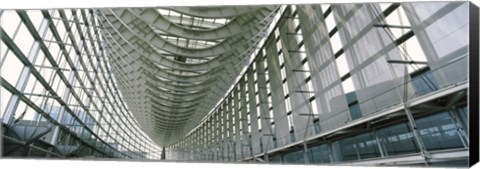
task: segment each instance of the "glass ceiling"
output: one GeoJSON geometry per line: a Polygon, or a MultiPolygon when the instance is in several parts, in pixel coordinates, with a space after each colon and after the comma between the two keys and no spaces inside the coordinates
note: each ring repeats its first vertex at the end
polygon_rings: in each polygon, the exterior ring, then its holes
{"type": "Polygon", "coordinates": [[[232,86],[235,79],[246,64],[242,64],[250,61],[251,54],[256,50],[255,46],[263,39],[266,30],[276,13],[277,6],[267,6],[263,7],[182,7],[127,9],[103,9],[102,14],[106,29],[101,33],[107,38],[108,44],[112,46],[110,54],[116,60],[112,63],[117,69],[115,75],[125,83],[120,83],[125,90],[121,91],[126,98],[127,103],[145,131],[160,145],[168,145],[181,138],[192,129],[193,124],[200,124],[202,117],[208,114],[219,100],[223,98],[223,94],[232,86]]]}

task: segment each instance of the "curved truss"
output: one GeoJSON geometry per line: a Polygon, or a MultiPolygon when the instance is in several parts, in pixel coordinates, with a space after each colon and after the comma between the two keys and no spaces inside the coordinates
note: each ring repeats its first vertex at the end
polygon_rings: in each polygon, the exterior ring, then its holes
{"type": "Polygon", "coordinates": [[[193,118],[205,116],[222,97],[249,58],[258,43],[265,35],[266,28],[272,20],[276,12],[277,6],[261,7],[174,7],[159,9],[152,8],[124,9],[105,9],[100,12],[105,28],[102,33],[107,39],[106,46],[112,57],[114,70],[124,96],[135,117],[144,129],[158,144],[162,146],[172,144],[191,130],[192,124],[197,124],[202,120],[193,118]]]}

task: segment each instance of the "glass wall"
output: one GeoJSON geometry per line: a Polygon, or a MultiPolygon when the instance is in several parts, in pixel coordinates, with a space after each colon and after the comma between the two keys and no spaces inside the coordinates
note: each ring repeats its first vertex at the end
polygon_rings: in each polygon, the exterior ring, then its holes
{"type": "Polygon", "coordinates": [[[289,164],[304,164],[305,162],[305,158],[304,151],[302,150],[293,152],[287,153],[286,152],[283,156],[283,162],[289,164]]]}
{"type": "MultiPolygon", "coordinates": [[[[345,137],[345,138],[330,140],[332,143],[326,143],[319,145],[307,145],[308,149],[307,155],[309,164],[338,163],[385,157],[396,157],[400,155],[408,155],[417,154],[420,152],[413,134],[406,121],[401,122],[389,125],[379,128],[373,128],[363,133],[345,137]],[[333,157],[332,161],[329,157],[333,157]]],[[[434,152],[440,150],[445,150],[463,148],[468,148],[458,133],[464,132],[461,127],[457,127],[452,122],[456,117],[449,116],[449,112],[439,112],[427,116],[416,118],[415,120],[427,150],[434,152]]],[[[303,148],[300,148],[300,150],[286,153],[284,152],[269,158],[269,161],[273,163],[280,163],[282,158],[284,163],[289,164],[305,164],[303,148]]],[[[441,163],[435,164],[436,165],[443,165],[441,163]]]]}
{"type": "Polygon", "coordinates": [[[161,149],[140,128],[126,104],[119,87],[120,81],[113,77],[112,60],[116,60],[111,53],[104,41],[106,37],[101,33],[102,24],[94,9],[79,9],[59,10],[0,10],[1,23],[0,62],[1,76],[0,117],[7,130],[2,134],[3,156],[68,157],[96,157],[113,158],[160,159],[161,149]],[[18,146],[18,142],[28,142],[33,144],[24,150],[18,146]]]}
{"type": "Polygon", "coordinates": [[[310,163],[316,164],[321,163],[329,163],[331,162],[329,149],[329,145],[325,144],[322,145],[311,147],[308,148],[309,155],[308,157],[310,161],[310,163]]]}
{"type": "MultiPolygon", "coordinates": [[[[461,149],[469,146],[466,137],[466,109],[458,107],[463,101],[446,99],[453,102],[444,106],[433,104],[434,100],[450,97],[445,95],[439,96],[434,94],[465,90],[468,79],[465,72],[461,75],[454,75],[464,70],[446,71],[458,66],[465,67],[468,54],[462,53],[468,34],[468,14],[459,10],[468,10],[467,2],[441,2],[422,12],[427,5],[415,6],[415,3],[322,4],[314,5],[283,5],[273,30],[265,37],[265,44],[258,47],[260,52],[254,56],[253,60],[234,88],[228,95],[238,96],[237,100],[227,97],[219,102],[219,106],[232,102],[239,103],[231,113],[238,114],[238,129],[234,133],[239,136],[235,141],[237,148],[227,150],[234,154],[237,160],[254,160],[253,156],[281,152],[274,159],[282,158],[284,163],[303,163],[304,155],[298,151],[284,153],[279,149],[294,146],[301,147],[304,140],[316,140],[314,146],[307,145],[308,150],[307,154],[309,163],[337,163],[408,155],[417,155],[421,152],[429,151],[461,149]],[[448,61],[440,61],[432,49],[441,50],[434,44],[441,39],[431,39],[432,36],[443,36],[461,41],[460,45],[449,51],[443,51],[448,61]],[[445,32],[440,31],[444,23],[452,17],[457,17],[460,21],[454,22],[455,30],[449,29],[445,32]],[[437,31],[435,35],[425,35],[425,23],[428,28],[437,31]],[[406,112],[413,112],[414,119],[412,123],[406,120],[406,112]],[[419,139],[426,145],[425,151],[420,148],[419,139]],[[419,131],[419,138],[415,137],[414,130],[419,131]],[[463,37],[462,41],[452,35],[453,34],[463,37]],[[415,108],[410,107],[410,103],[415,103],[415,108]],[[379,125],[372,129],[369,125],[379,125]]],[[[221,109],[218,105],[200,126],[219,126],[213,119],[221,109]]],[[[213,136],[208,138],[210,147],[231,140],[213,136]]],[[[183,146],[189,136],[169,147],[172,151],[183,146]]],[[[201,131],[193,129],[192,133],[201,131]]],[[[207,145],[206,151],[211,150],[207,145]]]]}
{"type": "Polygon", "coordinates": [[[427,117],[419,118],[416,122],[423,140],[425,144],[427,150],[437,150],[453,148],[459,148],[464,147],[458,131],[458,127],[452,122],[452,118],[448,112],[442,112],[427,117]]]}
{"type": "Polygon", "coordinates": [[[407,123],[403,122],[398,124],[383,128],[379,130],[378,129],[378,134],[381,139],[383,144],[385,148],[385,153],[388,155],[398,155],[403,154],[414,153],[419,152],[419,151],[415,142],[414,136],[409,127],[407,123]]]}

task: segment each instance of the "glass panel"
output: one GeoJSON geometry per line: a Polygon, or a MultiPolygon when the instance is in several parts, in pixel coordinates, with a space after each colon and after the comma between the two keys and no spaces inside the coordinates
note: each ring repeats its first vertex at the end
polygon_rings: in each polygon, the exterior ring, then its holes
{"type": "Polygon", "coordinates": [[[418,150],[415,145],[413,133],[410,131],[406,123],[402,123],[383,128],[378,131],[379,136],[382,141],[383,144],[386,149],[388,155],[395,155],[411,153],[418,152],[418,150]]]}
{"type": "Polygon", "coordinates": [[[336,59],[337,69],[341,78],[343,76],[346,74],[350,71],[349,69],[345,55],[346,54],[343,54],[337,58],[336,59]]]}
{"type": "MultiPolygon", "coordinates": [[[[406,17],[405,12],[402,8],[398,8],[388,16],[385,18],[385,22],[389,25],[402,26],[410,26],[410,24],[407,18],[406,17]]],[[[388,30],[394,35],[395,39],[397,39],[403,35],[403,34],[409,30],[406,29],[396,28],[392,28],[388,30]]],[[[386,8],[392,4],[380,4],[381,9],[382,8],[386,8]]]]}
{"type": "MultiPolygon", "coordinates": [[[[468,12],[468,3],[464,3],[462,6],[457,8],[425,29],[426,33],[429,35],[430,39],[434,46],[436,50],[439,57],[442,57],[464,46],[468,45],[468,34],[469,30],[468,12]]],[[[435,4],[433,3],[429,3],[428,6],[435,4]]]]}
{"type": "Polygon", "coordinates": [[[354,83],[353,82],[352,78],[349,78],[347,79],[343,81],[342,82],[342,86],[345,94],[346,93],[347,93],[355,91],[354,83]]]}
{"type": "Polygon", "coordinates": [[[324,144],[324,145],[317,146],[309,148],[309,158],[310,162],[315,164],[316,163],[328,163],[330,162],[328,145],[324,144]]]}
{"type": "MultiPolygon", "coordinates": [[[[408,40],[400,45],[401,49],[401,53],[402,52],[410,59],[414,61],[422,61],[427,62],[427,59],[423,50],[422,50],[418,40],[416,36],[413,36],[408,40]]],[[[422,67],[426,67],[428,65],[420,64],[410,64],[412,65],[408,65],[408,72],[411,73],[422,68],[422,67]]]]}
{"type": "Polygon", "coordinates": [[[289,97],[285,99],[286,111],[287,112],[291,111],[290,97],[289,97]]]}
{"type": "Polygon", "coordinates": [[[373,135],[369,132],[369,133],[362,134],[355,137],[356,143],[357,141],[358,151],[361,159],[363,159],[376,157],[380,157],[380,152],[378,149],[378,144],[376,140],[373,135]]]}
{"type": "Polygon", "coordinates": [[[303,150],[300,150],[298,151],[287,153],[284,155],[284,163],[289,164],[303,164],[305,163],[304,159],[304,155],[303,150]]]}
{"type": "Polygon", "coordinates": [[[11,98],[12,94],[5,89],[6,88],[0,87],[0,118],[3,118],[3,115],[7,106],[6,106],[8,102],[9,99],[11,98]]]}
{"type": "Polygon", "coordinates": [[[453,148],[459,148],[464,146],[461,141],[457,131],[457,127],[453,124],[448,113],[447,112],[439,113],[425,117],[416,120],[417,125],[427,150],[435,150],[453,148]]]}
{"type": "Polygon", "coordinates": [[[355,104],[349,107],[349,108],[351,115],[352,120],[358,119],[358,118],[362,117],[362,113],[359,105],[357,104],[355,104]]]}
{"type": "MultiPolygon", "coordinates": [[[[2,68],[1,66],[2,71],[0,72],[1,77],[3,78],[9,83],[14,86],[16,85],[19,78],[24,67],[22,62],[20,62],[16,56],[10,51],[3,60],[6,64],[3,64],[2,68]]],[[[5,49],[2,49],[2,53],[3,51],[5,49]]]]}
{"type": "MultiPolygon", "coordinates": [[[[367,13],[369,13],[367,5],[366,5],[359,7],[351,17],[351,18],[348,19],[345,24],[343,30],[346,30],[351,36],[355,36],[359,34],[360,30],[364,29],[368,24],[368,23],[372,22],[371,16],[367,13]]],[[[347,7],[347,5],[342,6],[345,7],[347,7]]],[[[370,7],[374,7],[373,5],[370,7]]],[[[346,11],[345,11],[345,12],[349,13],[346,11]]]]}
{"type": "Polygon", "coordinates": [[[313,114],[318,115],[319,114],[318,107],[317,103],[315,99],[314,99],[309,103],[311,103],[311,107],[312,111],[313,114]]]}
{"type": "MultiPolygon", "coordinates": [[[[326,26],[328,30],[329,33],[336,25],[336,23],[332,14],[331,14],[329,15],[325,18],[325,20],[326,26]]],[[[323,9],[321,10],[326,11],[327,9],[327,7],[323,6],[322,7],[323,9]]]]}
{"type": "Polygon", "coordinates": [[[269,157],[269,162],[272,163],[281,163],[281,156],[277,155],[278,156],[269,157]]]}
{"type": "Polygon", "coordinates": [[[425,2],[421,2],[419,3],[415,3],[415,9],[417,13],[417,14],[421,20],[423,20],[429,17],[435,13],[437,11],[446,5],[448,4],[446,2],[432,3],[425,2]]]}
{"type": "Polygon", "coordinates": [[[315,134],[317,134],[321,132],[321,128],[320,123],[319,121],[314,121],[314,126],[315,134]]]}
{"type": "Polygon", "coordinates": [[[335,162],[336,161],[345,161],[358,160],[358,156],[354,139],[352,137],[337,141],[333,143],[334,155],[335,162]]]}
{"type": "Polygon", "coordinates": [[[337,52],[343,47],[341,42],[340,40],[339,33],[335,33],[330,39],[331,44],[333,52],[335,53],[337,52]]]}
{"type": "Polygon", "coordinates": [[[29,17],[33,24],[36,30],[38,30],[40,27],[40,23],[42,22],[43,16],[41,13],[41,11],[37,10],[28,10],[27,12],[29,17]]]}
{"type": "Polygon", "coordinates": [[[424,72],[426,73],[419,72],[421,73],[416,73],[412,74],[412,82],[413,86],[416,91],[416,95],[419,96],[429,93],[436,90],[438,88],[433,76],[432,73],[428,72],[424,72]]]}
{"type": "Polygon", "coordinates": [[[293,123],[292,114],[288,114],[287,117],[289,129],[292,130],[293,128],[294,123],[293,125],[293,123]]]}

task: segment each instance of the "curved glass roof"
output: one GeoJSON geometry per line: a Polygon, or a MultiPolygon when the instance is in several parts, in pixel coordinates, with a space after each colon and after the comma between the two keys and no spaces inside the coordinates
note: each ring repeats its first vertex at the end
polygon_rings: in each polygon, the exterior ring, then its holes
{"type": "Polygon", "coordinates": [[[277,6],[253,7],[182,7],[156,8],[121,9],[103,9],[101,13],[105,28],[102,33],[112,47],[110,53],[112,57],[115,73],[120,82],[121,91],[135,117],[146,132],[161,146],[172,144],[191,130],[191,126],[195,126],[200,123],[202,119],[194,118],[205,116],[223,96],[223,95],[231,86],[254,50],[255,46],[259,43],[276,12],[277,6]]]}

